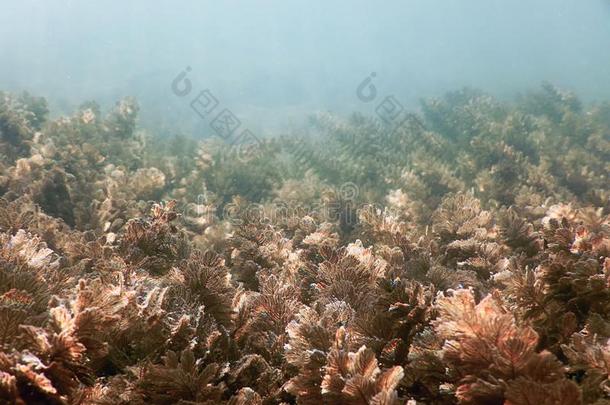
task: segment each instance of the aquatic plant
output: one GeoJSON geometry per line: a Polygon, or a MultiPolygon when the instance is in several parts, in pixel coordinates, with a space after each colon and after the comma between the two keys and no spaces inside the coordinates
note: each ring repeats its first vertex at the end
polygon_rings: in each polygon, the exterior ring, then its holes
{"type": "Polygon", "coordinates": [[[22,404],[219,404],[352,404],[449,403],[569,404],[610,402],[610,110],[607,103],[586,107],[572,94],[547,85],[513,103],[502,103],[479,91],[466,89],[424,102],[421,115],[411,114],[398,129],[359,114],[344,120],[328,115],[313,117],[310,139],[282,138],[263,140],[255,152],[245,155],[220,141],[154,137],[138,130],[136,101],[122,100],[105,116],[95,103],[86,103],[72,116],[49,120],[44,99],[0,93],[0,402],[22,404]]]}

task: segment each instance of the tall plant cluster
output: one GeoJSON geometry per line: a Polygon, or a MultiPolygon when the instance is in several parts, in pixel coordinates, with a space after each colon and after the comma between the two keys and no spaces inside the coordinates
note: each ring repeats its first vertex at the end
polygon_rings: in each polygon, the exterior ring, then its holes
{"type": "Polygon", "coordinates": [[[268,139],[244,150],[213,140],[197,142],[189,138],[154,138],[137,129],[137,102],[126,98],[104,115],[95,103],[86,103],[71,116],[50,120],[44,98],[0,93],[0,403],[15,404],[513,404],[610,404],[610,104],[584,106],[574,95],[547,84],[509,105],[476,90],[464,89],[422,103],[421,113],[409,115],[398,129],[358,114],[346,120],[327,115],[312,118],[311,136],[268,139]]]}

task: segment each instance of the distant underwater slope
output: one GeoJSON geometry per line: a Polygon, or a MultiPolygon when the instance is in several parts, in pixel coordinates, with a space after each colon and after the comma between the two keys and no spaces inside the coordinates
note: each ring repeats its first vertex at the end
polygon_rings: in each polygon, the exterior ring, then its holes
{"type": "Polygon", "coordinates": [[[0,93],[0,403],[33,404],[401,404],[410,401],[429,404],[610,404],[610,103],[585,105],[573,94],[546,84],[509,104],[480,91],[466,88],[423,102],[419,114],[380,109],[370,117],[359,114],[346,118],[326,114],[314,116],[306,133],[282,137],[196,140],[186,137],[153,137],[138,127],[138,102],[127,97],[106,113],[90,101],[70,116],[50,120],[46,100],[27,94],[0,93]]]}

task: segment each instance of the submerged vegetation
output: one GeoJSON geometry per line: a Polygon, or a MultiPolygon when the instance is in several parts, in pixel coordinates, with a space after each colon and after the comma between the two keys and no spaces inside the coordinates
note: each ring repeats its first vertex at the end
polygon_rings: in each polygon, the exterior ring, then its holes
{"type": "Polygon", "coordinates": [[[315,116],[309,136],[272,139],[242,150],[212,139],[199,142],[181,137],[157,139],[138,130],[136,100],[126,99],[105,115],[95,103],[87,103],[71,116],[50,120],[45,100],[28,95],[0,94],[0,402],[15,404],[398,404],[413,401],[430,404],[610,404],[610,104],[583,106],[573,94],[547,85],[509,105],[469,88],[426,102],[396,130],[360,114],[345,120],[329,115],[315,116]]]}

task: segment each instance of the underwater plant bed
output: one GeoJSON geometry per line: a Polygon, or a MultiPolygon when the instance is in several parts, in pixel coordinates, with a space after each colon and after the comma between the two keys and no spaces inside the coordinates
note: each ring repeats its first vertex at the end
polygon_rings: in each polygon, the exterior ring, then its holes
{"type": "Polygon", "coordinates": [[[576,404],[610,404],[610,104],[583,105],[575,95],[547,84],[514,102],[501,102],[478,90],[464,89],[427,101],[397,129],[358,113],[346,119],[328,114],[314,116],[309,137],[264,138],[245,152],[220,140],[152,136],[139,129],[137,101],[125,98],[106,114],[94,103],[86,103],[71,116],[50,119],[46,100],[26,94],[0,93],[0,404],[404,404],[576,404]]]}

